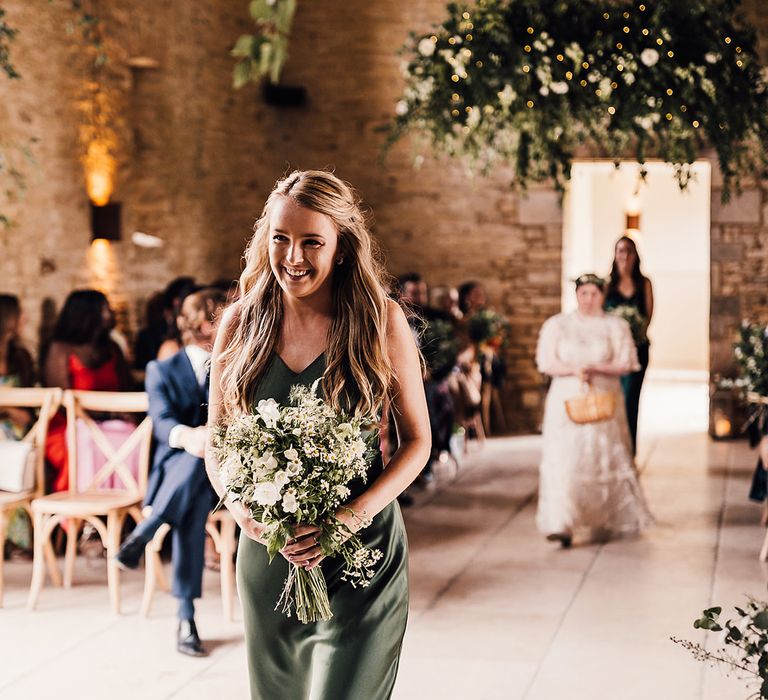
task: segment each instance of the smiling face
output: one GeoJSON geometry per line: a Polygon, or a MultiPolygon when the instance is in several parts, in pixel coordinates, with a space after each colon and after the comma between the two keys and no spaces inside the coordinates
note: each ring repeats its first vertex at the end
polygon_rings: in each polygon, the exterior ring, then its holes
{"type": "Polygon", "coordinates": [[[269,257],[271,269],[284,293],[293,297],[305,299],[324,293],[330,294],[333,275],[339,256],[339,236],[333,221],[326,215],[301,206],[290,197],[281,197],[275,204],[270,216],[269,239],[269,257]]]}
{"type": "Polygon", "coordinates": [[[603,291],[595,284],[588,283],[582,284],[576,289],[576,294],[579,312],[585,315],[598,315],[602,313],[603,301],[604,300],[603,291]]]}
{"type": "Polygon", "coordinates": [[[631,273],[636,263],[637,257],[637,253],[634,245],[629,241],[625,239],[621,239],[617,244],[615,250],[615,261],[618,268],[622,273],[631,273]]]}

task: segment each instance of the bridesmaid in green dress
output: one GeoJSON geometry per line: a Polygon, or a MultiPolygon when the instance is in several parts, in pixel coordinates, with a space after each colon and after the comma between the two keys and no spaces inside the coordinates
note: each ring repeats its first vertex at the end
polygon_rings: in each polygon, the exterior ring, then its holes
{"type": "MultiPolygon", "coordinates": [[[[395,416],[399,447],[385,469],[380,457],[371,465],[367,482],[353,484],[350,500],[336,515],[368,545],[384,552],[370,586],[357,589],[342,581],[343,562],[334,557],[325,558],[316,543],[317,526],[296,526],[293,538],[270,565],[262,539],[263,527],[248,516],[239,504],[225,502],[242,529],[237,562],[238,585],[243,606],[252,700],[384,700],[390,697],[395,682],[408,608],[407,543],[396,497],[413,481],[429,458],[430,432],[419,354],[403,311],[387,295],[382,271],[357,197],[351,187],[326,171],[295,172],[277,183],[266,204],[245,254],[245,268],[240,280],[240,299],[225,313],[212,356],[209,421],[212,426],[249,410],[260,399],[271,398],[285,404],[292,384],[310,385],[318,379],[325,397],[337,408],[379,417],[386,402],[395,416]],[[287,575],[289,562],[310,568],[321,566],[327,582],[333,615],[330,621],[305,624],[274,609],[287,575]]],[[[207,456],[208,473],[216,491],[223,494],[215,458],[209,448],[207,456]]]]}

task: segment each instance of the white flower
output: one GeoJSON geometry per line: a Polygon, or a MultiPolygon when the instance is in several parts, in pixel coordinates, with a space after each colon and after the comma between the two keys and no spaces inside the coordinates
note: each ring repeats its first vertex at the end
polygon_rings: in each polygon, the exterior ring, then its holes
{"type": "Polygon", "coordinates": [[[654,120],[648,116],[644,116],[639,120],[641,126],[644,130],[648,131],[652,129],[654,124],[654,120]]]}
{"type": "Polygon", "coordinates": [[[646,102],[649,107],[654,108],[656,107],[656,98],[652,96],[648,97],[646,102]]]}
{"type": "Polygon", "coordinates": [[[423,56],[428,57],[433,55],[435,51],[435,43],[429,38],[422,38],[418,44],[418,52],[423,56]]]}
{"type": "Polygon", "coordinates": [[[285,457],[289,462],[296,462],[299,458],[299,454],[297,450],[291,447],[283,453],[285,457]]]}
{"type": "Polygon", "coordinates": [[[481,117],[480,111],[478,107],[473,107],[469,113],[466,121],[466,125],[471,128],[475,128],[479,124],[481,117]]]}
{"type": "Polygon", "coordinates": [[[285,470],[280,470],[275,473],[274,478],[274,482],[280,489],[287,484],[289,480],[289,475],[285,470]]]}
{"type": "Polygon", "coordinates": [[[611,82],[608,78],[603,78],[599,84],[599,88],[604,96],[610,95],[612,91],[612,87],[611,82]]]}
{"type": "Polygon", "coordinates": [[[334,430],[335,435],[341,439],[351,438],[354,434],[354,428],[350,423],[346,422],[338,425],[334,430]]]}
{"type": "Polygon", "coordinates": [[[707,63],[711,64],[715,64],[720,59],[719,55],[713,52],[708,52],[704,57],[707,63]]]}
{"type": "Polygon", "coordinates": [[[264,422],[269,428],[274,428],[280,416],[279,404],[270,398],[266,400],[260,400],[256,409],[257,412],[264,422]]]}
{"type": "Polygon", "coordinates": [[[345,486],[341,485],[336,485],[336,491],[337,495],[343,499],[347,498],[351,493],[349,488],[345,486]]]}
{"type": "Polygon", "coordinates": [[[288,513],[295,513],[298,509],[298,503],[296,499],[296,489],[288,489],[283,496],[282,503],[283,510],[288,513]]]}
{"type": "Polygon", "coordinates": [[[299,460],[289,462],[285,470],[288,475],[292,478],[299,475],[302,470],[302,465],[299,460]]]}
{"type": "Polygon", "coordinates": [[[641,52],[640,57],[641,62],[646,66],[651,67],[655,65],[658,61],[660,56],[658,52],[654,49],[650,48],[646,48],[641,52]]]}
{"type": "Polygon", "coordinates": [[[241,466],[240,459],[235,455],[230,455],[220,466],[219,473],[221,481],[226,485],[230,484],[234,481],[241,466]]]}
{"type": "Polygon", "coordinates": [[[561,81],[551,83],[550,88],[555,94],[561,95],[565,94],[569,91],[569,87],[567,82],[561,81]]]}
{"type": "Polygon", "coordinates": [[[254,501],[260,505],[265,506],[271,506],[277,503],[280,499],[280,491],[274,482],[268,481],[263,482],[259,482],[254,485],[253,496],[254,501]]]}
{"type": "Polygon", "coordinates": [[[352,443],[351,447],[356,458],[359,458],[364,456],[366,452],[367,448],[366,442],[363,439],[359,438],[352,443]]]}
{"type": "Polygon", "coordinates": [[[499,99],[500,103],[503,107],[509,107],[516,97],[516,93],[513,88],[509,84],[505,84],[504,89],[497,94],[499,99]]]}
{"type": "Polygon", "coordinates": [[[548,87],[544,86],[543,86],[539,89],[539,93],[544,96],[546,96],[548,95],[550,91],[548,87]]]}
{"type": "Polygon", "coordinates": [[[635,77],[633,73],[626,71],[624,73],[624,79],[627,85],[632,85],[635,81],[635,77]]]}
{"type": "Polygon", "coordinates": [[[401,100],[396,103],[395,109],[395,113],[399,116],[404,116],[408,111],[408,105],[405,100],[401,100]]]}

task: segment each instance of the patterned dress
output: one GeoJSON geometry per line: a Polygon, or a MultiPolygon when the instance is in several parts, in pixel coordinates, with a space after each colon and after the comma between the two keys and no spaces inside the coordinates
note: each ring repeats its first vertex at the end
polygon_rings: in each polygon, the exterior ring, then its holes
{"type": "MultiPolygon", "coordinates": [[[[543,533],[572,533],[576,538],[587,540],[637,534],[652,522],[637,479],[623,401],[618,401],[614,416],[608,420],[586,424],[576,424],[566,415],[565,400],[578,396],[584,390],[577,376],[553,377],[546,401],[543,426],[543,451],[541,464],[537,525],[543,533]]],[[[613,363],[619,366],[638,366],[636,353],[628,324],[621,319],[607,315],[591,317],[574,312],[551,317],[542,327],[537,350],[537,366],[542,373],[550,373],[557,361],[578,367],[599,363],[613,363]]],[[[597,375],[591,383],[595,389],[621,394],[618,376],[597,375]]]]}

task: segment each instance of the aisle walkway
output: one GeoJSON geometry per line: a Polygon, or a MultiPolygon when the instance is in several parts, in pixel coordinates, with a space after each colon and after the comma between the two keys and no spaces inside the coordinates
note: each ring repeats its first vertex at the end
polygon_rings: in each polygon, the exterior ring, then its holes
{"type": "MultiPolygon", "coordinates": [[[[707,670],[668,640],[670,634],[698,639],[689,623],[713,600],[726,605],[739,602],[744,594],[764,595],[766,574],[756,557],[761,542],[760,509],[745,500],[753,460],[744,443],[712,443],[700,431],[701,415],[672,408],[667,391],[658,403],[647,406],[642,455],[644,485],[659,525],[642,540],[562,551],[541,539],[533,527],[539,437],[496,439],[464,464],[458,474],[443,474],[443,487],[421,497],[427,502],[407,512],[412,578],[411,618],[395,698],[402,700],[743,700],[748,695],[739,682],[707,670]]],[[[102,560],[91,566],[80,560],[73,590],[44,589],[37,613],[23,609],[31,567],[16,561],[7,566],[6,608],[0,611],[0,699],[11,700],[50,697],[82,700],[247,698],[244,651],[239,623],[225,623],[221,618],[216,576],[206,572],[206,597],[200,605],[200,630],[215,648],[207,660],[181,658],[174,650],[174,605],[166,596],[158,595],[151,619],[139,618],[141,574],[125,576],[125,614],[117,619],[109,613],[102,560]]]]}

